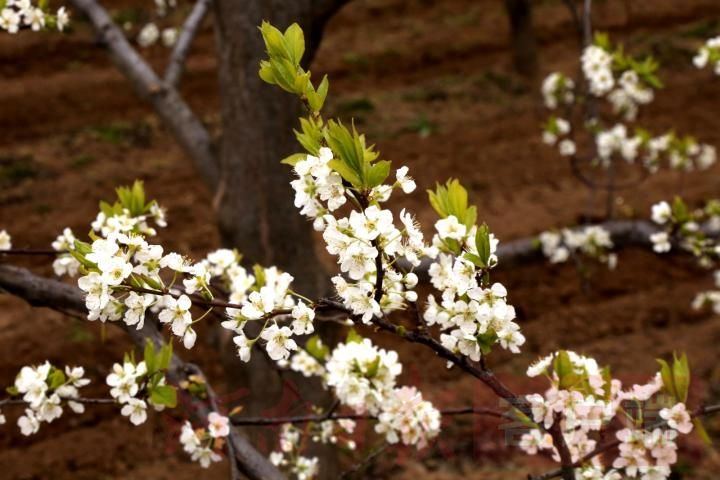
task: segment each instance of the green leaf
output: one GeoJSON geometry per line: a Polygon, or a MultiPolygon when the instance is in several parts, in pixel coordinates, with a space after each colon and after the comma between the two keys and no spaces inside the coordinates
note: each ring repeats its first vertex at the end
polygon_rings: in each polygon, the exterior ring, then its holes
{"type": "Polygon", "coordinates": [[[357,188],[362,188],[365,179],[363,166],[364,162],[364,153],[361,139],[356,132],[351,133],[346,127],[339,122],[330,120],[324,132],[324,137],[330,149],[339,157],[329,166],[334,169],[350,183],[357,188]],[[341,163],[345,166],[336,169],[334,167],[341,163]]]}
{"type": "Polygon", "coordinates": [[[381,359],[380,355],[376,356],[372,363],[369,364],[366,371],[366,378],[373,378],[377,375],[379,368],[381,359]]]}
{"type": "Polygon", "coordinates": [[[346,343],[362,343],[364,339],[361,335],[360,336],[354,328],[350,328],[347,334],[346,339],[346,343]]]}
{"type": "Polygon", "coordinates": [[[487,355],[491,353],[492,347],[497,341],[497,335],[494,331],[489,333],[481,334],[476,336],[480,349],[483,355],[487,355]]]}
{"type": "Polygon", "coordinates": [[[674,353],[673,372],[673,379],[678,402],[679,401],[685,403],[687,400],[690,382],[690,376],[688,360],[685,352],[679,357],[674,353]]]}
{"type": "Polygon", "coordinates": [[[604,394],[604,399],[609,400],[612,395],[612,379],[610,367],[605,366],[601,371],[601,375],[604,381],[605,382],[603,386],[604,394]]]}
{"type": "Polygon", "coordinates": [[[382,184],[386,180],[389,175],[391,166],[391,162],[386,160],[382,160],[370,166],[368,170],[366,182],[365,186],[369,188],[373,188],[382,184]]]}
{"type": "Polygon", "coordinates": [[[289,59],[289,53],[287,50],[286,42],[283,34],[277,28],[273,26],[267,21],[263,21],[260,27],[261,32],[266,48],[268,54],[271,58],[276,57],[289,59]]]}
{"type": "Polygon", "coordinates": [[[269,84],[273,85],[277,83],[272,65],[269,61],[262,60],[260,64],[259,75],[262,80],[269,84]]]}
{"type": "Polygon", "coordinates": [[[265,279],[265,272],[264,268],[260,265],[259,264],[255,264],[254,266],[253,264],[253,271],[255,278],[257,287],[260,288],[265,285],[266,280],[265,279]]]}
{"type": "Polygon", "coordinates": [[[153,388],[150,394],[150,398],[153,403],[166,406],[172,408],[176,407],[177,403],[177,393],[175,387],[167,385],[160,385],[153,388]]]}
{"type": "Polygon", "coordinates": [[[676,399],[678,396],[675,387],[673,379],[673,375],[672,370],[669,365],[665,360],[661,359],[655,359],[660,365],[660,372],[664,387],[667,392],[676,399]]]}
{"type": "Polygon", "coordinates": [[[681,197],[677,196],[673,199],[672,209],[672,213],[674,218],[676,222],[683,223],[691,218],[690,217],[687,207],[681,197]]]}
{"type": "Polygon", "coordinates": [[[141,279],[144,284],[155,290],[163,290],[163,285],[156,279],[144,274],[132,274],[141,279]]]}
{"type": "Polygon", "coordinates": [[[594,45],[595,45],[607,51],[611,51],[611,45],[608,34],[603,32],[596,32],[594,36],[594,45]]]}
{"type": "Polygon", "coordinates": [[[299,65],[305,50],[305,43],[303,31],[297,23],[292,23],[286,30],[284,34],[284,38],[287,50],[290,53],[291,59],[295,65],[299,65]]]}
{"type": "Polygon", "coordinates": [[[173,351],[172,343],[167,343],[163,345],[160,351],[157,355],[157,366],[158,370],[163,371],[167,370],[170,366],[170,364],[172,359],[173,351]]]}
{"type": "Polygon", "coordinates": [[[345,180],[354,186],[359,187],[361,186],[362,182],[360,178],[357,173],[339,159],[334,159],[328,162],[328,166],[339,174],[345,180]]]}
{"type": "Polygon", "coordinates": [[[73,249],[79,253],[83,255],[85,255],[92,252],[92,248],[91,244],[75,239],[74,243],[73,244],[73,249]]]}
{"type": "Polygon", "coordinates": [[[488,226],[484,223],[478,227],[475,240],[476,246],[478,252],[478,256],[481,262],[480,266],[485,267],[489,266],[489,261],[491,254],[491,249],[489,231],[488,226]]]}
{"type": "Polygon", "coordinates": [[[312,119],[301,118],[300,121],[301,127],[301,131],[294,130],[294,132],[298,141],[305,149],[309,153],[315,156],[317,156],[321,147],[321,143],[323,139],[323,132],[320,123],[312,119]]]}
{"type": "Polygon", "coordinates": [[[325,75],[316,92],[308,78],[307,87],[304,93],[305,93],[312,111],[315,113],[319,112],[324,104],[327,94],[329,84],[328,83],[327,75],[325,75]]]}
{"type": "Polygon", "coordinates": [[[463,254],[463,258],[473,263],[476,267],[481,267],[485,266],[481,258],[478,256],[469,252],[467,252],[463,254]]]}
{"type": "Polygon", "coordinates": [[[13,385],[14,386],[10,386],[5,389],[7,393],[11,396],[15,396],[19,395],[19,392],[17,388],[13,385]]]}
{"type": "Polygon", "coordinates": [[[146,200],[143,182],[137,179],[132,186],[131,196],[131,206],[130,211],[132,216],[139,216],[145,213],[145,205],[146,200]]]}
{"type": "Polygon", "coordinates": [[[156,361],[155,346],[153,342],[148,339],[145,346],[144,351],[143,357],[147,367],[148,375],[152,375],[158,368],[156,361]]]}
{"type": "Polygon", "coordinates": [[[319,97],[319,106],[314,110],[319,112],[322,108],[326,99],[328,93],[329,87],[329,81],[327,75],[325,75],[322,80],[317,89],[317,94],[319,97]]]}
{"type": "Polygon", "coordinates": [[[441,218],[445,218],[451,215],[453,215],[469,229],[476,223],[477,211],[474,206],[468,208],[468,194],[465,188],[455,179],[449,179],[444,186],[437,184],[435,192],[428,190],[429,200],[432,206],[441,218]]]}
{"type": "Polygon", "coordinates": [[[298,74],[297,69],[290,61],[284,58],[272,58],[270,61],[276,82],[278,86],[290,93],[297,93],[296,78],[298,74]]]}
{"type": "Polygon", "coordinates": [[[86,259],[85,256],[76,250],[73,250],[69,252],[71,256],[77,260],[81,265],[85,267],[90,271],[97,271],[97,265],[94,263],[86,259]]]}
{"type": "Polygon", "coordinates": [[[537,424],[529,417],[517,408],[513,408],[512,411],[513,415],[522,423],[531,428],[539,428],[537,424]]]}
{"type": "Polygon", "coordinates": [[[110,204],[104,201],[100,201],[99,203],[99,207],[102,213],[107,217],[113,216],[114,213],[113,208],[110,204]]]}
{"type": "Polygon", "coordinates": [[[574,367],[567,351],[561,350],[558,354],[555,359],[553,364],[553,368],[559,379],[559,385],[560,389],[568,389],[576,385],[581,378],[575,373],[574,367]]]}
{"type": "Polygon", "coordinates": [[[281,162],[283,164],[289,165],[294,167],[297,163],[306,159],[308,154],[304,153],[297,153],[289,156],[283,159],[281,162]]]}
{"type": "Polygon", "coordinates": [[[54,390],[62,385],[66,382],[66,378],[63,371],[54,367],[53,366],[47,378],[47,383],[50,390],[54,390]]]}
{"type": "Polygon", "coordinates": [[[324,361],[329,354],[329,348],[323,344],[319,336],[317,335],[312,335],[306,343],[305,348],[310,355],[316,359],[320,361],[324,361]]]}
{"type": "Polygon", "coordinates": [[[693,419],[693,423],[695,427],[696,432],[703,442],[708,446],[712,446],[713,442],[707,431],[704,426],[701,419],[697,417],[693,419]]]}

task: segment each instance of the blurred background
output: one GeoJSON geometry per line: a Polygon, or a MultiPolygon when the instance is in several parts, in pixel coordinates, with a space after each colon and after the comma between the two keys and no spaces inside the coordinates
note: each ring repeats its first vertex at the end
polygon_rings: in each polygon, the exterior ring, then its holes
{"type": "MultiPolygon", "coordinates": [[[[423,191],[453,176],[467,187],[480,215],[502,242],[581,222],[585,218],[604,218],[604,196],[593,194],[572,174],[567,161],[541,142],[540,131],[546,115],[539,90],[543,77],[554,70],[574,75],[578,68],[579,49],[575,27],[565,1],[532,0],[531,38],[514,51],[507,3],[499,0],[351,0],[329,19],[311,67],[314,78],[331,77],[326,116],[352,120],[395,166],[407,165],[419,188],[413,195],[393,198],[392,209],[409,208],[428,229],[436,218],[423,191]]],[[[71,7],[73,27],[69,34],[0,35],[0,227],[11,232],[15,248],[46,248],[64,226],[82,234],[95,216],[99,199],[112,199],[114,187],[143,179],[149,196],[167,208],[169,227],[159,233],[163,245],[198,259],[236,235],[217,229],[218,194],[204,183],[192,162],[150,107],[138,97],[112,63],[89,23],[71,7]]],[[[623,249],[615,272],[599,266],[584,287],[573,264],[551,266],[543,262],[497,269],[496,279],[507,286],[527,342],[521,355],[493,352],[492,367],[519,392],[541,387],[523,379],[526,363],[561,347],[591,354],[627,381],[644,381],[656,372],[655,358],[680,350],[687,350],[695,377],[692,398],[720,401],[720,322],[710,313],[691,310],[694,294],[711,286],[713,279],[688,256],[659,257],[642,249],[623,249]]],[[[8,479],[224,478],[228,469],[223,462],[204,472],[184,457],[174,437],[180,427],[176,418],[158,415],[141,427],[134,427],[109,408],[101,407],[45,427],[34,437],[23,438],[12,424],[0,429],[0,477],[8,479]]],[[[639,117],[654,132],[675,128],[720,147],[720,79],[693,67],[690,59],[703,40],[720,32],[720,3],[716,0],[601,0],[594,3],[593,24],[636,55],[652,54],[661,64],[659,75],[665,86],[639,117]]],[[[505,479],[545,470],[551,463],[506,448],[501,424],[489,419],[447,418],[439,443],[421,452],[391,448],[372,463],[360,478],[505,479]]],[[[82,365],[97,379],[129,346],[123,334],[28,306],[4,295],[0,299],[0,385],[8,385],[21,365],[45,360],[82,365]]],[[[398,349],[405,366],[404,381],[418,383],[426,397],[441,406],[498,405],[482,387],[421,349],[395,344],[376,334],[378,344],[398,349]]],[[[205,20],[191,51],[179,91],[214,137],[223,130],[223,101],[219,89],[217,45],[212,17],[205,20]]],[[[650,205],[679,192],[691,206],[717,195],[719,166],[700,173],[659,172],[632,189],[619,191],[614,201],[617,218],[648,218],[650,205]]],[[[675,478],[717,478],[718,454],[693,438],[685,442],[675,478]]],[[[188,357],[201,363],[211,377],[217,378],[216,389],[234,399],[232,389],[223,387],[223,370],[213,345],[200,343],[188,357]]],[[[117,21],[133,21],[151,2],[103,1],[117,21]]],[[[164,68],[168,50],[158,45],[140,51],[159,72],[164,68]]],[[[50,276],[49,263],[38,258],[16,262],[50,276]]],[[[315,253],[330,272],[334,267],[316,240],[315,253]]],[[[708,431],[717,438],[720,423],[708,420],[708,431]]],[[[251,151],[260,145],[248,141],[242,148],[251,151]]],[[[286,183],[292,178],[289,168],[283,167],[286,183]]]]}

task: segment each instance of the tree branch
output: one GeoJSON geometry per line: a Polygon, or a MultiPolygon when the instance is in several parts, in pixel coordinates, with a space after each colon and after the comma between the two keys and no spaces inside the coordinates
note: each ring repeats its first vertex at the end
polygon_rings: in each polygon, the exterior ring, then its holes
{"type": "Polygon", "coordinates": [[[77,9],[87,16],[103,43],[108,47],[113,61],[119,70],[128,80],[138,95],[152,106],[184,150],[189,154],[197,170],[207,185],[214,190],[219,181],[219,163],[216,158],[211,139],[207,130],[175,89],[163,83],[151,68],[130,44],[123,33],[114,23],[104,8],[95,0],[71,0],[77,9]]]}
{"type": "MultiPolygon", "coordinates": [[[[324,414],[315,414],[291,416],[279,417],[231,417],[231,421],[233,425],[244,426],[265,426],[280,425],[288,423],[295,424],[315,423],[327,421],[333,421],[346,419],[355,420],[377,420],[377,415],[349,413],[331,413],[330,415],[324,414]]],[[[516,421],[516,417],[510,413],[481,407],[462,407],[460,408],[448,409],[440,411],[441,415],[446,416],[475,415],[484,415],[516,421]]]]}
{"type": "MultiPolygon", "coordinates": [[[[85,305],[83,293],[77,288],[59,281],[38,276],[25,269],[7,265],[0,265],[0,289],[25,300],[29,304],[36,307],[48,307],[54,310],[76,312],[85,315],[87,311],[85,305]]],[[[232,449],[241,472],[252,480],[278,480],[286,478],[235,429],[231,429],[228,443],[232,443],[232,449]]],[[[121,322],[111,323],[125,331],[139,348],[143,348],[148,338],[160,349],[166,342],[157,327],[157,322],[148,318],[142,329],[138,330],[121,322]]],[[[174,353],[168,372],[168,381],[177,384],[186,379],[191,375],[197,375],[206,380],[208,386],[207,378],[198,366],[184,361],[174,353]]],[[[206,403],[191,397],[191,407],[200,422],[207,423],[207,415],[217,407],[215,396],[211,388],[207,390],[212,409],[206,403]]]]}
{"type": "Polygon", "coordinates": [[[186,60],[192,44],[209,9],[212,0],[197,0],[191,12],[184,23],[176,43],[171,53],[168,65],[165,72],[164,79],[165,83],[170,87],[177,87],[178,84],[184,72],[186,60]]]}

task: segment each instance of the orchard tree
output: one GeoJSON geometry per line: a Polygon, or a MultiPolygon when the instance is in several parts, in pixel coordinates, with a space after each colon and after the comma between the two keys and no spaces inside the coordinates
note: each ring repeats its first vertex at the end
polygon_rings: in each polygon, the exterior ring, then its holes
{"type": "MultiPolygon", "coordinates": [[[[387,203],[393,195],[412,194],[417,187],[406,166],[392,167],[355,127],[324,116],[323,107],[330,88],[328,78],[316,82],[302,61],[307,45],[300,25],[293,23],[283,31],[263,21],[260,32],[267,56],[259,62],[259,78],[286,94],[296,95],[305,108],[292,152],[282,162],[294,173],[290,185],[299,213],[321,232],[327,251],[336,258],[339,271],[332,279],[336,294],[316,297],[306,291],[303,281],[275,266],[243,267],[237,250],[219,249],[196,263],[180,253],[168,251],[154,239],[166,222],[163,208],[148,198],[141,182],[116,189],[117,199],[101,203],[86,239],[65,228],[48,251],[13,249],[10,233],[0,230],[0,250],[4,259],[19,255],[51,255],[55,274],[75,279],[77,287],[10,265],[0,265],[0,288],[29,302],[124,329],[137,346],[107,370],[107,394],[92,398],[83,394],[90,381],[82,366],[53,364],[36,360],[21,369],[0,400],[0,424],[11,418],[23,435],[32,435],[70,410],[79,415],[87,408],[113,407],[132,424],[141,425],[155,411],[169,410],[186,418],[178,440],[190,458],[206,468],[224,453],[230,458],[231,477],[259,479],[311,478],[324,468],[323,459],[307,453],[314,442],[354,451],[356,421],[372,422],[379,446],[368,453],[371,458],[388,445],[401,444],[422,449],[440,436],[442,416],[481,415],[507,420],[521,438],[516,446],[529,455],[544,455],[558,463],[557,469],[528,478],[576,480],[667,479],[678,459],[678,442],[689,433],[708,439],[700,418],[720,411],[720,405],[706,405],[691,396],[691,369],[685,353],[658,360],[658,371],[643,384],[625,385],[597,360],[569,350],[551,351],[528,366],[527,377],[545,377],[548,386],[541,392],[514,393],[490,368],[497,349],[519,354],[525,342],[508,289],[493,279],[497,267],[546,253],[542,239],[523,239],[500,246],[459,181],[449,180],[428,191],[428,202],[437,215],[429,241],[412,211],[393,211],[387,203]],[[177,350],[195,348],[200,323],[217,323],[232,336],[238,363],[266,354],[276,367],[314,378],[334,397],[330,405],[310,405],[305,414],[280,417],[254,417],[237,408],[225,409],[201,368],[183,361],[177,350]],[[502,401],[502,407],[434,405],[414,385],[400,385],[403,366],[396,352],[378,347],[362,333],[372,331],[429,350],[444,364],[470,375],[502,401]],[[235,427],[282,425],[277,448],[266,458],[235,427]],[[314,333],[325,322],[339,322],[347,330],[344,340],[327,345],[314,333]],[[417,287],[424,264],[434,291],[424,299],[419,298],[417,287]]],[[[652,244],[657,252],[675,248],[690,251],[705,265],[714,267],[720,255],[717,234],[720,212],[716,201],[695,212],[678,199],[653,206],[650,222],[634,222],[623,237],[618,224],[568,229],[567,255],[606,256],[609,248],[629,243],[652,244]]],[[[629,71],[610,67],[617,58],[636,73],[634,64],[616,52],[607,60],[609,44],[602,38],[583,52],[583,62],[593,61],[596,68],[584,69],[592,88],[611,83],[606,76],[629,71]]],[[[40,14],[27,2],[11,2],[0,14],[25,26],[40,14]]],[[[714,39],[700,50],[696,65],[718,64],[718,42],[714,39]]],[[[716,293],[701,293],[697,305],[714,304],[716,293]]]]}

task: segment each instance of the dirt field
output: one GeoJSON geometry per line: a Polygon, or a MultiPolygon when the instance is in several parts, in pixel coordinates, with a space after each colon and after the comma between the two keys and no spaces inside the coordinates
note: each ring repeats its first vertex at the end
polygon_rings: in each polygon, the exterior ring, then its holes
{"type": "MultiPolygon", "coordinates": [[[[480,216],[503,241],[577,222],[583,214],[602,214],[603,197],[589,198],[588,190],[572,176],[567,164],[541,143],[538,128],[544,117],[537,84],[551,70],[576,71],[578,54],[570,18],[559,0],[538,0],[535,14],[542,73],[533,81],[512,74],[506,20],[499,0],[355,0],[332,21],[312,72],[331,75],[330,110],[346,118],[353,116],[387,158],[409,165],[419,192],[392,205],[417,211],[421,221],[430,226],[433,216],[423,192],[438,180],[457,176],[469,187],[480,216]]],[[[199,182],[191,165],[148,109],[135,98],[83,23],[70,35],[0,36],[0,227],[10,230],[15,247],[45,248],[66,225],[82,233],[96,213],[97,201],[111,196],[114,187],[141,177],[149,193],[168,209],[170,226],[160,234],[167,247],[199,257],[219,245],[209,194],[199,182]]],[[[711,277],[682,256],[660,259],[649,251],[623,250],[615,273],[598,269],[587,292],[582,290],[573,266],[530,265],[497,270],[497,279],[506,284],[528,341],[521,356],[493,354],[490,364],[518,392],[538,387],[522,379],[524,368],[531,359],[560,347],[590,353],[624,379],[642,381],[655,372],[655,358],[676,350],[687,350],[695,377],[693,399],[720,400],[720,370],[717,366],[720,325],[717,317],[689,309],[694,293],[712,285],[711,277]]],[[[224,462],[205,472],[190,463],[171,438],[178,421],[169,415],[157,416],[138,429],[107,407],[97,407],[80,416],[69,415],[30,438],[20,436],[11,413],[0,437],[0,477],[8,479],[224,478],[228,468],[224,462]]],[[[640,117],[653,131],[675,127],[720,148],[720,79],[694,69],[688,60],[701,39],[720,32],[720,3],[715,0],[652,0],[644,2],[608,0],[596,2],[596,24],[636,53],[654,53],[664,65],[660,73],[666,87],[640,117]]],[[[83,365],[96,380],[130,345],[121,333],[26,306],[15,299],[0,295],[0,387],[10,384],[20,365],[48,360],[83,365]]],[[[418,455],[399,449],[386,451],[367,478],[518,479],[550,465],[542,459],[530,459],[504,447],[504,432],[490,420],[446,419],[447,433],[438,444],[418,455]]],[[[442,407],[497,404],[476,382],[444,367],[444,363],[422,350],[392,343],[380,335],[377,342],[401,350],[407,380],[420,383],[426,395],[442,407]]],[[[650,204],[679,192],[691,203],[717,195],[719,166],[705,172],[685,175],[660,172],[633,190],[620,192],[620,215],[646,217],[650,204]]],[[[212,128],[218,124],[212,31],[208,26],[198,40],[182,91],[212,128]]],[[[677,478],[717,479],[718,451],[704,449],[694,437],[684,443],[677,478]]],[[[190,355],[220,382],[221,372],[210,344],[201,344],[190,355]]],[[[52,273],[41,259],[20,261],[40,273],[52,273]]],[[[159,47],[147,53],[159,68],[165,52],[159,47]]],[[[720,421],[708,421],[708,430],[719,440],[720,421]]]]}

